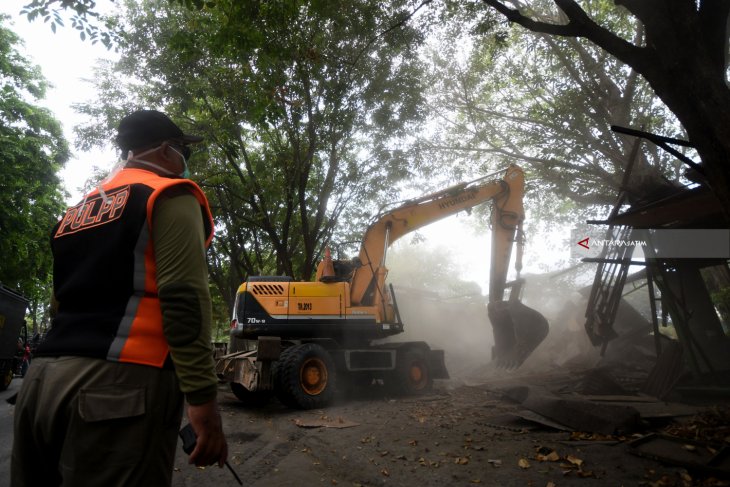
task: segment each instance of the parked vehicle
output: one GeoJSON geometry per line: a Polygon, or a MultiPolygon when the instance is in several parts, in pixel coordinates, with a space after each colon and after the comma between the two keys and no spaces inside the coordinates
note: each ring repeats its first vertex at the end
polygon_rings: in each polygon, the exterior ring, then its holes
{"type": "Polygon", "coordinates": [[[22,341],[22,345],[19,352],[19,338],[21,330],[25,329],[25,315],[29,301],[21,295],[7,288],[0,283],[0,391],[7,389],[10,384],[26,353],[27,335],[22,341]]]}
{"type": "MultiPolygon", "coordinates": [[[[251,276],[238,288],[231,327],[231,354],[217,358],[216,365],[219,378],[229,382],[232,392],[244,403],[261,404],[275,393],[283,403],[292,407],[307,409],[324,407],[332,399],[336,382],[351,387],[367,386],[377,379],[400,393],[417,394],[429,391],[434,379],[448,378],[443,350],[434,350],[425,342],[383,342],[379,340],[404,331],[393,288],[386,282],[387,270],[385,263],[387,250],[395,240],[428,224],[483,203],[492,202],[492,235],[489,303],[487,309],[495,340],[491,356],[499,367],[518,368],[548,334],[548,322],[541,314],[520,302],[522,243],[524,175],[519,167],[511,165],[498,180],[487,176],[402,203],[379,214],[365,231],[358,258],[350,260],[333,260],[328,250],[319,265],[314,282],[297,282],[282,276],[251,276]],[[517,280],[506,282],[512,248],[516,246],[517,280]]],[[[444,334],[448,333],[449,324],[444,324],[444,334]]]]}

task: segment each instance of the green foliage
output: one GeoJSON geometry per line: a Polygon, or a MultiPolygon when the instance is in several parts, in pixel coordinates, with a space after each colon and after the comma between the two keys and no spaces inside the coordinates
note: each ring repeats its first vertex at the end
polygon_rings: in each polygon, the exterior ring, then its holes
{"type": "MultiPolygon", "coordinates": [[[[0,137],[0,255],[2,259],[0,266],[0,280],[4,285],[18,290],[31,300],[31,311],[41,311],[50,300],[52,263],[49,244],[50,230],[64,209],[62,189],[57,173],[69,158],[69,150],[60,125],[47,109],[40,107],[27,100],[39,100],[44,96],[46,84],[37,67],[31,66],[15,49],[20,40],[14,33],[0,25],[0,137]]],[[[0,17],[0,23],[6,19],[0,17]]]]}
{"type": "Polygon", "coordinates": [[[44,23],[48,23],[55,34],[58,26],[64,27],[63,12],[69,10],[75,12],[70,16],[71,28],[77,30],[82,41],[88,40],[93,44],[100,42],[108,48],[111,48],[115,40],[113,34],[110,30],[110,24],[104,21],[96,10],[96,0],[33,0],[23,7],[21,14],[26,16],[29,22],[42,18],[44,23]]]}
{"type": "Polygon", "coordinates": [[[323,251],[338,231],[364,230],[363,219],[369,202],[393,193],[397,181],[411,174],[404,153],[404,136],[422,117],[422,64],[414,54],[424,35],[407,21],[419,5],[407,0],[395,2],[362,1],[280,1],[268,2],[223,0],[190,10],[163,1],[129,2],[117,20],[121,61],[112,68],[102,69],[97,77],[101,98],[80,108],[92,117],[92,123],[79,129],[83,146],[107,141],[122,111],[144,106],[157,107],[188,123],[190,130],[206,136],[206,147],[192,158],[191,168],[209,196],[218,224],[210,274],[229,303],[240,280],[251,274],[287,274],[299,279],[309,279],[323,251]]]}
{"type": "MultiPolygon", "coordinates": [[[[631,127],[682,138],[679,124],[638,73],[588,42],[572,38],[561,38],[529,32],[520,27],[511,28],[494,21],[494,10],[484,6],[468,23],[460,15],[449,20],[465,27],[460,31],[445,31],[442,43],[430,53],[435,74],[430,98],[443,128],[421,143],[422,153],[427,157],[455,159],[478,173],[486,173],[513,161],[528,170],[528,207],[546,206],[547,213],[563,208],[575,216],[576,209],[589,213],[615,201],[635,139],[611,133],[610,125],[631,127]],[[474,43],[470,52],[459,48],[468,41],[474,43]],[[560,202],[566,198],[578,204],[566,206],[560,202]]],[[[630,197],[634,202],[644,193],[678,184],[679,167],[673,157],[644,142],[635,164],[629,184],[630,197]]],[[[643,29],[628,14],[607,8],[607,2],[590,2],[591,14],[613,32],[642,44],[643,29]]],[[[541,7],[553,2],[535,2],[529,7],[548,15],[541,7]]]]}

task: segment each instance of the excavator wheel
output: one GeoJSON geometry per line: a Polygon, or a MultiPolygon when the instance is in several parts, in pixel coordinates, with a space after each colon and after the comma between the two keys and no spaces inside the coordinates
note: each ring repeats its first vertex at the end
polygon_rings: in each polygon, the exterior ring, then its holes
{"type": "Polygon", "coordinates": [[[496,361],[497,366],[509,369],[518,368],[545,338],[549,329],[547,319],[537,311],[517,301],[504,301],[488,303],[488,314],[493,330],[495,343],[492,353],[492,359],[496,361]]]}
{"type": "Polygon", "coordinates": [[[324,407],[331,401],[334,395],[336,376],[334,363],[329,353],[322,346],[312,343],[308,343],[293,346],[285,350],[280,357],[276,368],[275,379],[275,391],[281,402],[290,407],[304,409],[312,409],[324,407]]]}
{"type": "Polygon", "coordinates": [[[391,390],[407,395],[417,395],[427,393],[432,389],[433,383],[433,379],[426,355],[419,350],[410,350],[399,354],[392,379],[391,390]]]}
{"type": "Polygon", "coordinates": [[[262,407],[267,404],[273,395],[273,391],[256,391],[252,392],[245,388],[242,384],[231,382],[230,385],[231,390],[236,397],[244,406],[256,408],[257,407],[262,407]]]}

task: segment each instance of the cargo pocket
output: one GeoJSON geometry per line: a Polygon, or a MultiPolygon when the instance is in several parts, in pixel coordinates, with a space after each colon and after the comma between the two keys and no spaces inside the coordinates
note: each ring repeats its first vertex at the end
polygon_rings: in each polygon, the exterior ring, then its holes
{"type": "Polygon", "coordinates": [[[82,389],[79,394],[78,412],[81,418],[87,422],[93,422],[135,417],[145,415],[145,388],[112,386],[114,387],[82,389]]]}
{"type": "Polygon", "coordinates": [[[116,466],[132,467],[142,460],[148,440],[149,428],[145,404],[146,391],[144,387],[117,385],[99,387],[79,390],[75,412],[71,418],[63,448],[61,462],[65,471],[75,471],[80,475],[84,473],[96,476],[100,470],[116,466]]]}

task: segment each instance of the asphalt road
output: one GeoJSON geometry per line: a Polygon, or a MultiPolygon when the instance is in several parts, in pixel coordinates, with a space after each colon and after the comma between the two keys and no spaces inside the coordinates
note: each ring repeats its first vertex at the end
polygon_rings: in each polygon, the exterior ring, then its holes
{"type": "Polygon", "coordinates": [[[7,403],[7,399],[17,393],[22,383],[22,378],[15,378],[11,383],[7,390],[0,392],[0,487],[8,487],[10,476],[10,460],[12,448],[13,428],[13,418],[14,406],[7,403]]]}

